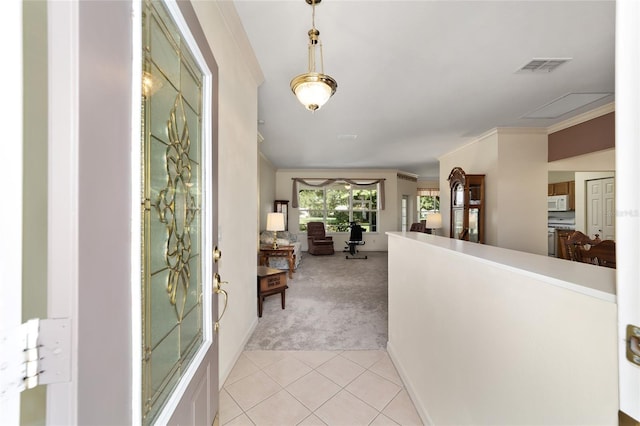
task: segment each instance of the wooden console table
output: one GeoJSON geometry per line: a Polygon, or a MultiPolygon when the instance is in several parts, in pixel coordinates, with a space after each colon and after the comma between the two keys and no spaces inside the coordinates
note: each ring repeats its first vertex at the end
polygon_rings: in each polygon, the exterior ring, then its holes
{"type": "Polygon", "coordinates": [[[287,282],[286,272],[282,270],[261,266],[257,266],[257,286],[258,308],[258,316],[262,318],[263,302],[265,297],[276,294],[281,294],[281,303],[282,309],[285,309],[285,292],[288,287],[287,282]]]}
{"type": "Polygon", "coordinates": [[[271,257],[286,257],[288,261],[289,267],[289,278],[293,279],[293,275],[295,263],[294,245],[285,245],[279,246],[275,249],[269,245],[262,245],[260,248],[259,265],[264,266],[268,266],[268,259],[271,257]]]}

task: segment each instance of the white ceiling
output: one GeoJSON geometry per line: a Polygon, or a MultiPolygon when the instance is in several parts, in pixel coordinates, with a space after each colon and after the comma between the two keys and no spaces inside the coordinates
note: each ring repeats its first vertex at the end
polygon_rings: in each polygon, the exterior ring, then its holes
{"type": "Polygon", "coordinates": [[[311,27],[311,7],[303,0],[233,0],[266,79],[258,91],[258,131],[265,138],[259,149],[279,168],[391,168],[415,174],[425,179],[438,177],[438,157],[497,127],[547,127],[614,100],[615,1],[545,1],[369,0],[323,0],[316,8],[316,24],[324,49],[324,70],[338,82],[337,92],[324,107],[314,113],[306,110],[291,93],[289,83],[293,77],[307,71],[307,32],[311,27]],[[521,117],[569,93],[612,93],[602,99],[554,119],[530,119],[521,117]],[[534,58],[572,58],[551,73],[516,73],[519,69],[534,58]]]}

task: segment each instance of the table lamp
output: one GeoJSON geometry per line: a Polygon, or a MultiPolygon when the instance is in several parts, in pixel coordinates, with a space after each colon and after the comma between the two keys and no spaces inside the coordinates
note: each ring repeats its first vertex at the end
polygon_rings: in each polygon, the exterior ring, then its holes
{"type": "Polygon", "coordinates": [[[428,213],[427,216],[426,221],[425,228],[428,229],[430,234],[435,234],[434,230],[442,227],[442,218],[441,213],[437,212],[438,213],[428,213]]]}
{"type": "Polygon", "coordinates": [[[274,235],[273,240],[273,250],[277,249],[277,231],[285,231],[284,217],[283,213],[274,212],[272,213],[268,213],[267,219],[266,230],[268,231],[272,231],[274,235]]]}

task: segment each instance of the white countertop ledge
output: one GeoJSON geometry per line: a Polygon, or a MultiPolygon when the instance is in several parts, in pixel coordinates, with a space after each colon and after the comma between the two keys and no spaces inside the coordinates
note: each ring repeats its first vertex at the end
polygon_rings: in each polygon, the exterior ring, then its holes
{"type": "Polygon", "coordinates": [[[417,243],[431,245],[444,250],[449,250],[456,255],[475,257],[477,261],[492,264],[498,267],[522,273],[553,285],[603,300],[616,303],[616,270],[614,269],[560,259],[482,244],[468,242],[450,238],[415,232],[386,232],[389,237],[411,240],[417,243]]]}

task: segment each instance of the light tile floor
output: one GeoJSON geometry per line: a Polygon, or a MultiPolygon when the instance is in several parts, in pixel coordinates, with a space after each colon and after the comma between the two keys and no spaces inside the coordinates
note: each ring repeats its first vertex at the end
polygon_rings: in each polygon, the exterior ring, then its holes
{"type": "Polygon", "coordinates": [[[339,426],[378,425],[423,425],[386,351],[382,350],[364,351],[245,351],[240,357],[228,377],[220,394],[220,413],[222,425],[320,425],[339,426]]]}

